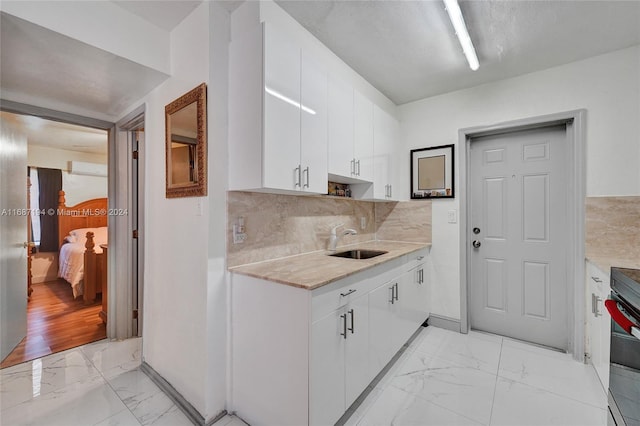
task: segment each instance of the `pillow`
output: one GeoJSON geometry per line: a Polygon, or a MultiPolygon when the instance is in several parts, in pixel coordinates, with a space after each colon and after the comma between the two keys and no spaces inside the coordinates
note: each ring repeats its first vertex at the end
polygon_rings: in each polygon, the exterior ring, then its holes
{"type": "Polygon", "coordinates": [[[66,236],[63,241],[65,243],[75,243],[77,240],[77,236],[69,234],[69,235],[66,236]]]}

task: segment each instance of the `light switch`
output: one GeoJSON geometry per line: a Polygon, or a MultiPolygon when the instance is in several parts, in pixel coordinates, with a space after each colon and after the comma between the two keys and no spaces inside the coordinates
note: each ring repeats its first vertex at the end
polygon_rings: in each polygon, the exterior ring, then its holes
{"type": "Polygon", "coordinates": [[[365,230],[366,228],[366,216],[365,218],[364,216],[360,218],[360,226],[361,230],[365,230]]]}
{"type": "Polygon", "coordinates": [[[447,213],[448,223],[457,223],[457,211],[455,210],[449,210],[447,213]]]}

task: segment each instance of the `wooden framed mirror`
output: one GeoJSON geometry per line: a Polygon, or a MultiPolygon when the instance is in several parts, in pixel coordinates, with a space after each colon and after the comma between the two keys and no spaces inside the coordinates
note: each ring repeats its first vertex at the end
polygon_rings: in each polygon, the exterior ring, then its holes
{"type": "Polygon", "coordinates": [[[166,139],[165,151],[166,159],[166,198],[207,196],[207,114],[206,83],[202,84],[165,106],[165,117],[166,139]]]}

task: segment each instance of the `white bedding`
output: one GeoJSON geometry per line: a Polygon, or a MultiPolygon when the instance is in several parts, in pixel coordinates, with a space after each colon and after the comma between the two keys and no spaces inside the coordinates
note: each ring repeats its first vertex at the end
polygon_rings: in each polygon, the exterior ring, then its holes
{"type": "Polygon", "coordinates": [[[82,282],[84,270],[84,257],[86,238],[86,232],[94,232],[94,241],[95,245],[94,250],[97,253],[102,253],[102,249],[100,248],[100,244],[107,244],[107,227],[102,227],[98,228],[84,228],[71,231],[67,237],[67,242],[61,246],[59,256],[59,267],[58,276],[66,280],[71,284],[74,298],[83,294],[83,284],[82,282]]]}

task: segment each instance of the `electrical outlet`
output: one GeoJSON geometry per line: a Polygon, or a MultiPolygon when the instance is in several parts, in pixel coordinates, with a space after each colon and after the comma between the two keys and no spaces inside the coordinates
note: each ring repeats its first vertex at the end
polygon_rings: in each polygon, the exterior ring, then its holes
{"type": "Polygon", "coordinates": [[[243,232],[239,232],[239,230],[240,226],[236,225],[233,225],[233,243],[236,244],[243,243],[246,239],[247,235],[243,232]]]}

